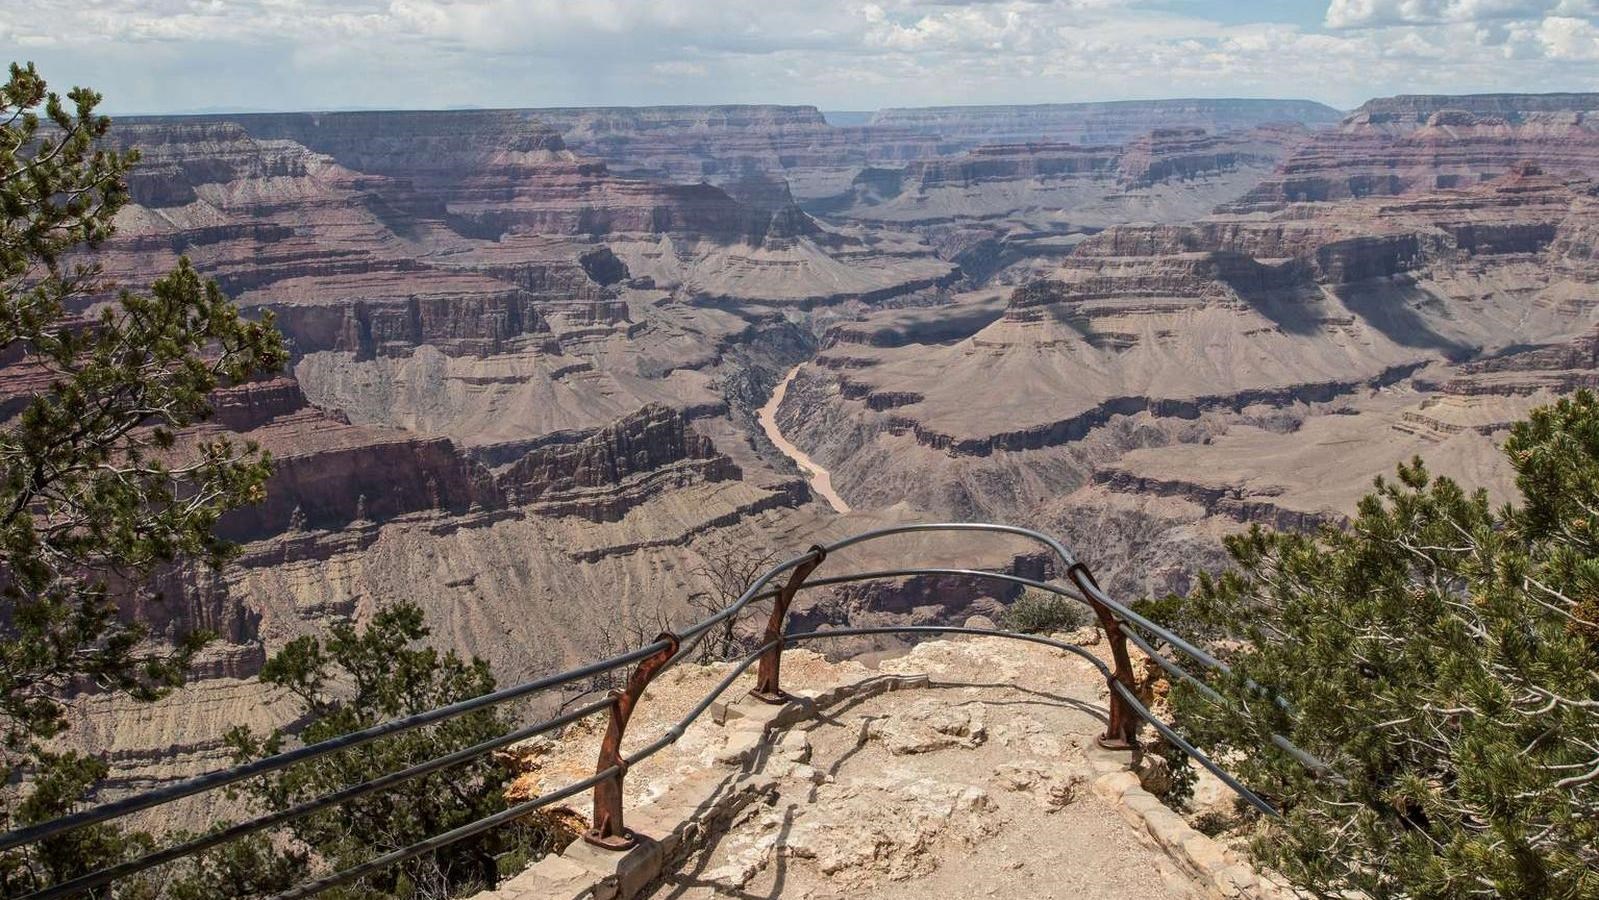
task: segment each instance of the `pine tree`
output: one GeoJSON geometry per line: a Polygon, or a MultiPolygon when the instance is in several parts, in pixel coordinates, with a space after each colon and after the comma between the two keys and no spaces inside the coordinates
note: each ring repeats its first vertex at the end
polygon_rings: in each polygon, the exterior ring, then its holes
{"type": "MultiPolygon", "coordinates": [[[[95,112],[101,96],[81,87],[62,97],[49,90],[32,65],[13,65],[0,91],[0,358],[41,386],[0,429],[0,785],[0,829],[52,818],[79,802],[106,772],[104,762],[45,748],[66,726],[65,704],[75,689],[88,685],[150,701],[178,684],[204,635],[166,635],[177,647],[163,651],[142,626],[119,614],[119,600],[146,587],[157,568],[186,561],[220,566],[233,550],[213,534],[223,511],[262,499],[270,462],[255,448],[218,440],[183,446],[180,430],[208,416],[207,396],[214,388],[278,369],[286,359],[282,341],[269,320],[247,322],[212,282],[202,279],[186,259],[145,293],[113,292],[87,254],[113,232],[115,213],[128,202],[126,176],[138,155],[104,148],[110,121],[95,112]]],[[[108,827],[81,830],[28,851],[0,856],[0,891],[22,893],[135,851],[139,839],[108,827]]]]}
{"type": "Polygon", "coordinates": [[[1396,481],[1379,480],[1348,526],[1303,535],[1254,529],[1227,542],[1235,567],[1217,578],[1202,578],[1192,595],[1151,606],[1180,631],[1205,634],[1234,667],[1234,676],[1215,682],[1229,702],[1218,705],[1186,685],[1173,688],[1174,707],[1182,728],[1206,751],[1232,761],[1245,781],[1279,803],[1287,819],[1257,828],[1252,846],[1257,858],[1321,897],[1357,889],[1375,897],[1599,898],[1599,399],[1583,392],[1536,412],[1513,428],[1505,444],[1522,503],[1495,509],[1484,495],[1430,474],[1419,459],[1399,468],[1396,481]],[[1271,743],[1274,731],[1328,763],[1332,771],[1317,776],[1271,743]]]}

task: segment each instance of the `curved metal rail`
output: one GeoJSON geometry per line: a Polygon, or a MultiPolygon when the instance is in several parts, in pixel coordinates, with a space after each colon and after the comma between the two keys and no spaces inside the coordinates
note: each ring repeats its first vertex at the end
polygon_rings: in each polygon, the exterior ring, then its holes
{"type": "MultiPolygon", "coordinates": [[[[598,846],[623,850],[634,842],[623,821],[622,783],[628,769],[670,745],[753,665],[759,666],[754,697],[771,703],[787,700],[780,683],[781,652],[788,644],[840,637],[900,634],[976,634],[1029,642],[1072,653],[1092,663],[1110,688],[1110,723],[1100,743],[1111,748],[1134,748],[1140,723],[1147,723],[1262,813],[1275,816],[1275,809],[1157,718],[1138,699],[1125,643],[1129,640],[1169,674],[1195,686],[1214,703],[1226,702],[1221,695],[1162,653],[1136,630],[1140,628],[1211,670],[1229,672],[1224,663],[1104,594],[1088,569],[1057,540],[1033,529],[986,523],[937,523],[896,526],[862,533],[808,551],[764,571],[733,603],[679,633],[666,633],[644,647],[574,669],[288,751],[0,835],[0,853],[325,756],[636,664],[624,689],[554,717],[300,804],[251,819],[30,894],[24,900],[47,900],[80,895],[131,875],[483,756],[499,748],[562,727],[602,711],[609,711],[609,724],[594,775],[485,818],[300,885],[272,900],[307,897],[508,823],[592,788],[594,792],[594,827],[583,837],[598,846]],[[832,585],[917,576],[952,576],[987,579],[1043,590],[1083,602],[1094,610],[1111,649],[1111,665],[1078,646],[1035,635],[948,626],[888,626],[831,629],[795,634],[785,632],[788,608],[797,591],[832,585]],[[832,554],[855,545],[892,536],[931,532],[972,532],[1023,537],[1047,547],[1059,561],[1073,587],[982,569],[919,567],[861,572],[814,579],[808,577],[832,554]],[[684,659],[711,629],[764,598],[774,601],[761,646],[740,661],[687,715],[651,744],[625,757],[619,749],[628,719],[653,677],[684,659]],[[769,586],[785,572],[790,576],[782,587],[769,586]]],[[[1330,767],[1277,734],[1272,743],[1318,774],[1336,778],[1330,767]]]]}

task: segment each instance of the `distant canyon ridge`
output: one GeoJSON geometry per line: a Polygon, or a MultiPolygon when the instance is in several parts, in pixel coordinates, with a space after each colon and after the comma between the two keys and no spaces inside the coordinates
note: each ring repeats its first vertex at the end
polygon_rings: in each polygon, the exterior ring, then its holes
{"type": "MultiPolygon", "coordinates": [[[[153,785],[222,764],[227,726],[289,724],[253,677],[274,647],[407,596],[423,604],[439,642],[489,659],[505,682],[553,670],[690,615],[689,596],[713,589],[703,570],[719,559],[793,549],[888,522],[982,517],[1059,532],[1119,596],[1185,590],[1195,572],[1221,564],[1220,538],[1254,523],[1297,529],[1342,521],[1373,478],[1412,456],[1501,498],[1513,490],[1496,446],[1508,424],[1560,394],[1599,383],[1599,94],[1383,97],[1347,113],[1299,100],[1201,100],[884,110],[839,127],[811,107],[761,106],[273,114],[119,119],[112,136],[143,153],[117,233],[96,255],[116,283],[142,288],[185,255],[249,311],[273,311],[294,355],[282,376],[217,392],[215,417],[189,438],[230,434],[259,442],[279,462],[264,504],[228,515],[221,528],[245,550],[223,573],[187,567],[162,575],[163,601],[129,610],[168,636],[201,626],[221,634],[182,697],[137,710],[92,694],[79,701],[72,735],[114,763],[113,791],[153,785]],[[820,495],[798,457],[827,472],[838,503],[820,495]]],[[[800,617],[926,623],[994,613],[1009,596],[950,579],[916,579],[805,601],[800,617]]],[[[1042,558],[950,541],[915,550],[1046,576],[1042,558]]],[[[36,385],[15,367],[0,382],[11,412],[36,385]]],[[[828,565],[867,569],[888,560],[859,556],[828,565]]]]}

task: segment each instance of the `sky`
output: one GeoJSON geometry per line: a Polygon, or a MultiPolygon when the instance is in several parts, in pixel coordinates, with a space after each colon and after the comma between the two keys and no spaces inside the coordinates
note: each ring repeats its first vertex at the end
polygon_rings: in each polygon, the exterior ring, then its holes
{"type": "Polygon", "coordinates": [[[829,111],[951,104],[1063,102],[1170,97],[1308,97],[1347,110],[1376,95],[1499,91],[1599,91],[1599,0],[869,0],[129,0],[0,0],[0,44],[14,59],[34,61],[52,86],[90,85],[105,95],[105,111],[126,114],[206,111],[752,103],[812,104],[829,111]]]}

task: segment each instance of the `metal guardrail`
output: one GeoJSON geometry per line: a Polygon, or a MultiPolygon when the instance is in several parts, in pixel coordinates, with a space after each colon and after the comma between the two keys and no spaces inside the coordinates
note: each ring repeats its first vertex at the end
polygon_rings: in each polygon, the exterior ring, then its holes
{"type": "MultiPolygon", "coordinates": [[[[528,697],[634,665],[623,689],[554,717],[289,808],[262,815],[29,894],[22,900],[47,900],[78,896],[131,875],[483,756],[495,750],[608,710],[609,719],[594,775],[454,829],[294,887],[271,900],[309,897],[420,855],[507,824],[554,803],[593,789],[593,822],[583,839],[601,847],[622,851],[637,839],[624,825],[623,782],[628,770],[676,741],[752,664],[758,668],[753,697],[776,704],[790,699],[781,686],[782,652],[789,644],[841,637],[899,634],[976,634],[1029,642],[1075,654],[1098,669],[1110,688],[1108,726],[1099,743],[1110,749],[1133,749],[1140,723],[1147,723],[1263,814],[1276,816],[1278,811],[1157,718],[1136,696],[1129,640],[1171,676],[1187,681],[1217,703],[1223,697],[1161,652],[1138,629],[1167,644],[1211,670],[1229,672],[1221,661],[1108,596],[1089,572],[1059,541],[1036,530],[988,523],[941,523],[897,526],[862,533],[809,551],[766,570],[730,605],[679,633],[665,633],[643,647],[571,670],[187,780],[0,835],[0,853],[33,844],[91,825],[102,823],[516,699],[528,697]],[[1110,664],[1079,646],[1035,635],[948,626],[889,626],[831,629],[795,634],[785,633],[788,610],[798,591],[839,584],[928,575],[962,576],[1030,587],[1084,602],[1094,611],[1110,650],[1110,664]],[[979,569],[918,567],[863,572],[809,579],[829,555],[854,545],[898,535],[932,532],[968,532],[1022,537],[1044,545],[1057,558],[1072,586],[979,569]],[[774,600],[760,647],[740,661],[692,710],[649,745],[625,756],[620,748],[630,716],[653,678],[685,658],[711,629],[763,598],[774,600]],[[768,587],[785,572],[789,577],[780,588],[768,587]]],[[[1337,777],[1327,765],[1278,734],[1272,742],[1320,776],[1337,777]]]]}

